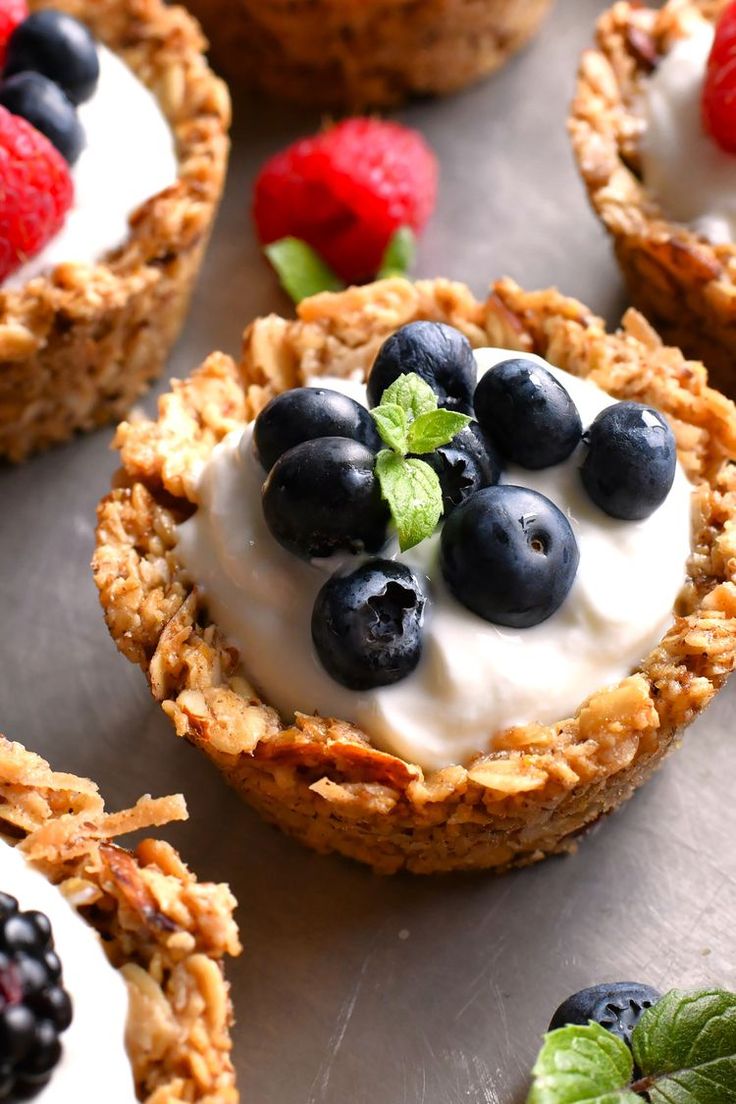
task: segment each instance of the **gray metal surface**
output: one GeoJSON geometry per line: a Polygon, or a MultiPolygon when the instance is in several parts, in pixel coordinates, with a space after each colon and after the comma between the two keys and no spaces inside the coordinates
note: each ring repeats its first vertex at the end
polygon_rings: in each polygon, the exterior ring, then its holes
{"type": "MultiPolygon", "coordinates": [[[[104,628],[88,568],[95,505],[115,466],[107,429],[0,475],[0,726],[59,766],[95,777],[114,807],[142,793],[185,792],[192,819],[168,834],[205,877],[230,880],[239,899],[245,956],[230,970],[237,1011],[236,1054],[244,1100],[256,1104],[519,1104],[539,1036],[556,1004],[572,990],[600,979],[638,978],[664,986],[718,982],[736,987],[733,923],[736,913],[736,804],[732,799],[736,752],[731,730],[736,684],[724,693],[651,785],[592,834],[576,855],[504,877],[381,878],[343,860],[310,854],[264,825],[230,793],[212,769],[174,735],[150,698],[142,675],[117,654],[104,628]]],[[[555,282],[613,320],[619,316],[624,297],[606,243],[588,209],[569,154],[563,123],[578,49],[586,42],[602,0],[562,0],[536,44],[494,80],[455,99],[413,107],[401,116],[424,131],[443,161],[441,204],[422,246],[417,271],[467,279],[477,291],[505,271],[529,287],[555,282]]],[[[242,325],[257,313],[286,307],[250,236],[248,206],[253,172],[265,155],[314,125],[315,119],[243,102],[238,105],[233,161],[227,196],[187,329],[171,362],[171,374],[183,374],[214,347],[236,350],[242,325]]]]}

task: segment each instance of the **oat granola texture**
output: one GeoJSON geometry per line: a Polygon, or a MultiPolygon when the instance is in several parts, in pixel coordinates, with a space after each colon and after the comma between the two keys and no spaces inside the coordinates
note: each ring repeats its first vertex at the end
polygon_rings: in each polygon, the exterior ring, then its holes
{"type": "Polygon", "coordinates": [[[684,226],[669,221],[642,183],[638,144],[645,122],[636,108],[643,83],[676,40],[686,34],[694,18],[716,19],[727,0],[669,0],[660,10],[619,0],[598,21],[596,47],[583,53],[568,127],[576,159],[592,206],[611,237],[633,304],[642,311],[666,341],[705,363],[714,385],[736,395],[736,243],[713,244],[684,226]]]}
{"type": "Polygon", "coordinates": [[[138,1099],[146,1104],[237,1104],[239,1098],[230,1055],[232,1010],[221,959],[240,952],[238,932],[232,916],[235,901],[227,886],[198,882],[169,843],[154,839],[143,840],[132,853],[114,842],[117,836],[187,818],[183,797],[141,798],[132,810],[107,814],[96,786],[89,780],[53,771],[42,758],[0,736],[0,835],[23,851],[27,859],[48,878],[101,936],[106,954],[126,982],[131,1007],[125,1043],[131,1060],[138,1099]]]}
{"type": "Polygon", "coordinates": [[[179,182],[147,201],[134,213],[128,242],[96,266],[68,263],[16,290],[0,291],[0,457],[15,461],[81,431],[120,418],[162,369],[183,322],[223,187],[228,152],[229,100],[226,86],[211,73],[201,52],[206,44],[196,24],[181,7],[167,7],[162,0],[30,0],[32,10],[53,4],[85,22],[101,41],[121,56],[156,97],[174,133],[179,163],[179,182]]]}
{"type": "Polygon", "coordinates": [[[612,335],[583,305],[552,290],[526,293],[508,279],[498,282],[485,302],[478,302],[464,285],[442,280],[412,282],[394,279],[302,301],[296,321],[269,315],[247,327],[240,362],[218,352],[160,399],[158,420],[121,424],[116,435],[123,465],[113,490],[100,504],[93,569],[108,627],[120,651],[145,671],[152,691],[180,735],[202,750],[237,790],[268,819],[317,850],[342,852],[387,873],[405,868],[420,873],[524,864],[572,847],[576,833],[626,799],[650,775],[685,727],[707,706],[736,664],[736,464],[736,408],[708,386],[704,367],[664,345],[638,312],[627,311],[620,331],[612,335]],[[253,417],[271,396],[314,375],[366,373],[383,338],[415,318],[447,322],[461,329],[473,344],[534,351],[570,373],[588,377],[616,397],[652,403],[667,415],[676,435],[681,463],[693,484],[693,550],[673,625],[661,642],[629,677],[592,695],[574,715],[551,725],[532,724],[496,734],[493,752],[430,774],[372,746],[367,735],[340,719],[302,715],[281,719],[248,682],[248,658],[229,646],[209,620],[197,589],[185,581],[177,558],[175,525],[196,509],[195,470],[227,432],[253,417]]]}
{"type": "Polygon", "coordinates": [[[396,0],[189,0],[188,6],[201,21],[212,43],[213,62],[234,82],[247,82],[257,89],[278,98],[325,108],[357,110],[395,105],[411,96],[453,92],[497,69],[536,32],[553,0],[396,0]]]}

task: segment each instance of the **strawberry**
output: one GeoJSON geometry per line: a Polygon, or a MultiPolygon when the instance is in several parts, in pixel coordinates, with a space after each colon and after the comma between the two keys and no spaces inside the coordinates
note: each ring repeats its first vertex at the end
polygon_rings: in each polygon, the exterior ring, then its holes
{"type": "Polygon", "coordinates": [[[259,238],[264,245],[289,235],[306,241],[344,280],[356,282],[375,276],[389,240],[400,226],[408,226],[417,233],[423,228],[435,205],[438,169],[434,155],[418,132],[396,123],[355,116],[312,136],[298,141],[270,159],[262,168],[255,183],[253,213],[259,238]]]}
{"type": "Polygon", "coordinates": [[[702,95],[702,116],[705,129],[724,150],[730,153],[736,152],[736,0],[726,7],[717,23],[713,45],[708,60],[702,95]]]}
{"type": "Polygon", "coordinates": [[[49,140],[25,120],[0,107],[0,282],[29,258],[38,252],[61,228],[74,197],[73,184],[67,163],[49,140]]]}
{"type": "Polygon", "coordinates": [[[12,33],[18,25],[24,21],[29,13],[26,0],[0,0],[0,71],[5,64],[5,60],[7,43],[12,33]]]}

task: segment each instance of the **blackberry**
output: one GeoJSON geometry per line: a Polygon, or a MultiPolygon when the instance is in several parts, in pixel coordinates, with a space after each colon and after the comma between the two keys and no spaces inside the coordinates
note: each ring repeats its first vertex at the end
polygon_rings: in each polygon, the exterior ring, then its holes
{"type": "Polygon", "coordinates": [[[0,892],[0,1101],[32,1096],[47,1084],[61,1056],[60,1035],[69,1027],[72,1017],[72,1005],[68,992],[63,988],[61,965],[55,950],[50,922],[44,914],[33,910],[19,911],[17,899],[0,892]]]}

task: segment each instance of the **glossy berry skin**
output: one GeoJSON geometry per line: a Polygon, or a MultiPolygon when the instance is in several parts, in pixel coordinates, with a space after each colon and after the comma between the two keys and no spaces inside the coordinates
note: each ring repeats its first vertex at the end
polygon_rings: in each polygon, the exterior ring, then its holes
{"type": "Polygon", "coordinates": [[[573,583],[579,560],[578,546],[568,520],[548,498],[527,488],[501,484],[478,491],[453,511],[441,529],[441,569],[449,589],[464,606],[489,622],[516,628],[527,628],[545,621],[561,606],[573,583]]]}
{"type": "Polygon", "coordinates": [[[473,396],[477,379],[477,367],[470,344],[465,336],[453,327],[443,323],[420,321],[403,326],[384,341],[376,357],[367,382],[367,395],[370,408],[380,404],[384,390],[402,374],[417,373],[436,393],[439,406],[465,413],[471,413],[473,396]]]}
{"type": "Polygon", "coordinates": [[[46,1085],[61,1056],[60,1034],[68,1028],[72,1019],[72,1003],[61,982],[61,966],[53,948],[53,934],[47,916],[34,910],[20,911],[16,900],[7,894],[0,894],[0,1100],[30,1097],[46,1085]]]}
{"type": "Polygon", "coordinates": [[[28,17],[28,10],[26,0],[0,0],[0,72],[4,66],[8,41],[16,27],[28,17]]]}
{"type": "Polygon", "coordinates": [[[569,457],[581,438],[582,426],[577,408],[564,386],[543,366],[524,358],[513,358],[496,365],[482,376],[475,391],[474,404],[477,421],[491,438],[504,459],[527,469],[536,470],[556,465],[569,457]]]}
{"type": "Polygon", "coordinates": [[[259,239],[264,245],[290,234],[310,244],[339,276],[349,283],[372,278],[376,274],[391,236],[404,225],[420,233],[435,206],[438,170],[434,155],[418,132],[395,122],[353,116],[312,136],[299,140],[265,162],[255,182],[253,213],[259,239]]]}
{"type": "Polygon", "coordinates": [[[665,418],[657,410],[632,402],[620,402],[606,408],[597,417],[583,436],[588,449],[581,470],[582,481],[591,499],[608,515],[625,520],[641,520],[651,515],[665,500],[674,480],[677,458],[675,438],[665,418]]]}
{"type": "Polygon", "coordinates": [[[359,441],[375,452],[383,446],[375,424],[366,408],[342,393],[325,388],[302,387],[284,392],[271,400],[255,419],[253,442],[257,457],[265,470],[269,471],[282,454],[303,441],[325,437],[343,437],[359,441]]]}
{"type": "Polygon", "coordinates": [[[702,94],[701,109],[704,128],[727,153],[736,153],[736,3],[732,2],[725,7],[716,25],[714,41],[708,60],[702,94]]]}
{"type": "Polygon", "coordinates": [[[620,982],[593,986],[582,990],[565,1000],[556,1011],[549,1025],[549,1031],[570,1025],[584,1026],[593,1021],[620,1038],[630,1047],[632,1033],[644,1012],[658,1002],[662,995],[659,991],[645,984],[633,982],[620,982]]]}
{"type": "Polygon", "coordinates": [[[95,40],[86,26],[66,13],[50,8],[32,13],[13,33],[8,43],[5,78],[28,70],[42,74],[61,88],[72,103],[78,105],[91,97],[96,89],[99,76],[99,60],[95,40]]]}
{"type": "Polygon", "coordinates": [[[0,282],[28,258],[36,253],[58,232],[73,201],[74,191],[68,165],[49,140],[28,123],[0,106],[0,161],[2,165],[3,187],[0,191],[0,282]]]}
{"type": "Polygon", "coordinates": [[[311,624],[313,641],[320,662],[334,680],[352,690],[367,690],[395,683],[407,677],[417,667],[422,651],[422,625],[425,599],[418,582],[412,571],[404,565],[390,560],[370,560],[349,575],[334,574],[321,589],[315,602],[311,624]]]}
{"type": "Polygon", "coordinates": [[[497,484],[504,466],[491,441],[483,432],[477,422],[471,422],[447,444],[420,457],[438,474],[443,498],[443,516],[448,517],[453,510],[479,489],[497,484]]]}
{"type": "Polygon", "coordinates": [[[271,470],[263,486],[262,503],[265,521],[274,538],[289,551],[305,559],[327,557],[338,551],[357,552],[377,552],[386,541],[389,513],[374,472],[375,454],[362,443],[344,438],[327,437],[304,442],[284,453],[271,470]]]}
{"type": "Polygon", "coordinates": [[[85,144],[85,136],[74,106],[61,89],[46,77],[32,72],[22,72],[4,81],[0,87],[0,104],[15,115],[22,117],[48,138],[69,164],[73,164],[78,158],[85,144]]]}

